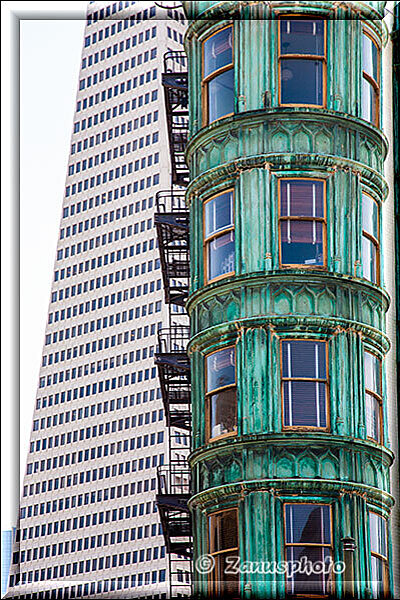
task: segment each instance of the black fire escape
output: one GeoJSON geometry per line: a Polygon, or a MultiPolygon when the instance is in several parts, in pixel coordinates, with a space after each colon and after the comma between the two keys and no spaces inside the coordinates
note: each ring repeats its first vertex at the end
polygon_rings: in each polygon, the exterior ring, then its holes
{"type": "Polygon", "coordinates": [[[184,308],[189,289],[189,212],[185,202],[185,187],[190,176],[183,156],[188,137],[188,115],[187,60],[184,52],[169,51],[164,57],[164,71],[162,75],[162,83],[164,88],[171,162],[171,189],[159,192],[156,197],[156,211],[154,217],[157,233],[166,303],[169,305],[169,326],[158,332],[158,346],[155,360],[158,370],[167,425],[169,429],[169,451],[168,464],[158,468],[157,504],[169,559],[170,589],[171,598],[179,596],[191,597],[192,545],[192,526],[188,503],[191,494],[190,471],[187,459],[191,445],[191,422],[190,369],[187,347],[189,336],[188,316],[184,308]]]}

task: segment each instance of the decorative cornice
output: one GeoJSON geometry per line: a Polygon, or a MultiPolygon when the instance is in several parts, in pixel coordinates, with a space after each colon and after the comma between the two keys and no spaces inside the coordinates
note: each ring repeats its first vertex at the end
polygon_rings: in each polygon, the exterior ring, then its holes
{"type": "Polygon", "coordinates": [[[340,275],[332,272],[295,269],[289,269],[266,272],[258,272],[240,275],[235,275],[207,285],[189,295],[185,308],[190,316],[196,305],[209,299],[217,294],[226,293],[235,289],[239,289],[243,286],[249,286],[266,285],[282,283],[287,279],[289,285],[301,284],[306,285],[319,284],[340,286],[344,288],[351,288],[353,292],[357,292],[366,293],[373,296],[374,299],[382,304],[382,309],[385,313],[390,305],[390,298],[386,291],[378,286],[370,283],[366,280],[346,275],[340,275]]]}
{"type": "Polygon", "coordinates": [[[188,504],[190,509],[206,508],[208,503],[214,504],[219,501],[231,502],[232,496],[239,498],[245,494],[259,491],[266,492],[278,497],[294,493],[299,496],[315,494],[327,496],[339,496],[344,493],[353,494],[374,502],[388,510],[394,505],[394,498],[386,492],[361,483],[346,482],[338,480],[314,479],[265,479],[246,481],[223,485],[200,492],[192,497],[188,504]]]}
{"type": "Polygon", "coordinates": [[[189,455],[189,465],[193,468],[199,463],[233,453],[238,453],[254,448],[264,446],[266,451],[269,447],[292,448],[304,449],[305,445],[314,449],[327,450],[340,448],[357,453],[366,451],[379,460],[389,468],[394,462],[394,453],[389,449],[371,441],[358,439],[347,436],[341,436],[325,433],[287,431],[280,434],[272,433],[246,434],[234,438],[222,439],[198,448],[189,455]]]}

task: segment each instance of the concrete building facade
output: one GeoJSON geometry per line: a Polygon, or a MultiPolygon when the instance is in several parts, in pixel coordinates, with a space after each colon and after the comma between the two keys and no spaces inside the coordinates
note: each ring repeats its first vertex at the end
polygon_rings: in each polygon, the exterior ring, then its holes
{"type": "MultiPolygon", "coordinates": [[[[168,143],[161,77],[165,52],[181,49],[185,27],[182,10],[163,11],[152,2],[89,2],[60,229],[31,437],[20,507],[20,516],[9,579],[8,598],[134,597],[165,598],[168,591],[168,562],[155,500],[156,470],[168,461],[169,443],[154,356],[158,330],[171,320],[163,298],[159,256],[153,218],[157,192],[170,186],[170,160],[165,148],[168,143]]],[[[183,448],[189,441],[183,436],[180,441],[183,448]]]]}

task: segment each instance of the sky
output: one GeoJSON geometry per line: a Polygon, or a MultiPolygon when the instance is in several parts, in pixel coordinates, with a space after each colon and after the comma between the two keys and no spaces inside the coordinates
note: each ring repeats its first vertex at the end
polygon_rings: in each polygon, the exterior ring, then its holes
{"type": "Polygon", "coordinates": [[[2,130],[2,155],[5,159],[2,171],[2,378],[2,490],[9,491],[2,494],[2,531],[15,525],[19,493],[18,484],[23,475],[28,447],[43,343],[60,218],[82,47],[86,2],[2,2],[2,130]],[[20,19],[12,31],[12,12],[20,19]],[[18,405],[18,384],[20,389],[20,415],[16,409],[18,405]],[[19,331],[14,320],[20,309],[19,331]],[[18,81],[20,85],[20,99],[16,88],[18,81]],[[20,374],[16,371],[19,359],[20,374]],[[19,28],[20,42],[16,36],[19,28]],[[18,198],[18,183],[21,191],[18,198]]]}

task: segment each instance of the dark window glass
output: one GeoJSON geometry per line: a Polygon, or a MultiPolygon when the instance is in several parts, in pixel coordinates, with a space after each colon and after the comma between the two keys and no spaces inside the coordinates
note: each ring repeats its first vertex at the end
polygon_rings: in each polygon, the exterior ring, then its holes
{"type": "Polygon", "coordinates": [[[379,66],[379,51],[375,42],[364,32],[362,39],[362,66],[363,74],[361,96],[361,117],[377,126],[379,119],[379,66]]]}
{"type": "Polygon", "coordinates": [[[374,283],[379,283],[379,231],[379,225],[378,204],[374,201],[372,197],[367,194],[362,194],[362,226],[363,230],[362,235],[362,255],[363,277],[374,283]]]}
{"type": "Polygon", "coordinates": [[[321,106],[323,103],[323,63],[320,61],[316,61],[301,59],[281,59],[281,104],[294,104],[317,105],[321,106]]]}
{"type": "Polygon", "coordinates": [[[215,438],[219,436],[235,432],[237,427],[237,415],[235,362],[235,349],[230,347],[211,354],[206,359],[206,394],[208,438],[215,438]]]}
{"type": "Polygon", "coordinates": [[[285,427],[296,427],[303,426],[308,427],[327,428],[327,384],[326,361],[326,343],[307,340],[282,341],[282,383],[283,405],[284,412],[283,417],[283,423],[285,427]]]}
{"type": "Polygon", "coordinates": [[[381,361],[372,353],[364,351],[364,380],[365,392],[366,414],[366,421],[367,437],[381,443],[382,433],[382,402],[381,379],[381,361]]]}
{"type": "Polygon", "coordinates": [[[279,69],[280,93],[280,103],[291,105],[313,105],[324,106],[326,56],[325,55],[325,20],[282,19],[280,22],[279,69]]]}
{"type": "Polygon", "coordinates": [[[383,517],[373,512],[369,512],[369,519],[370,542],[371,562],[371,578],[372,598],[384,598],[388,590],[388,574],[387,551],[387,526],[386,521],[383,517]]]}
{"type": "Polygon", "coordinates": [[[281,41],[281,54],[303,54],[324,56],[324,21],[320,20],[300,20],[302,19],[290,20],[282,19],[280,23],[281,41]]]}
{"type": "Polygon", "coordinates": [[[215,563],[215,567],[211,573],[209,578],[211,597],[226,597],[238,593],[239,576],[226,574],[226,568],[228,565],[227,558],[238,556],[238,539],[237,516],[237,509],[224,511],[210,515],[208,519],[209,549],[210,554],[214,557],[215,563]]]}
{"type": "MultiPolygon", "coordinates": [[[[285,555],[287,562],[307,560],[313,563],[321,561],[325,564],[332,556],[331,506],[326,505],[304,504],[286,504],[285,509],[285,555]]],[[[311,594],[326,595],[332,591],[332,572],[327,569],[327,573],[310,574],[299,572],[287,577],[287,591],[289,595],[306,595],[311,594]]]]}
{"type": "Polygon", "coordinates": [[[210,123],[234,112],[234,88],[233,69],[230,69],[213,78],[208,84],[208,120],[210,123]]]}
{"type": "Polygon", "coordinates": [[[324,266],[326,261],[325,252],[325,242],[326,232],[324,198],[324,182],[316,180],[294,180],[281,180],[280,185],[280,262],[282,266],[291,265],[324,266]]]}

